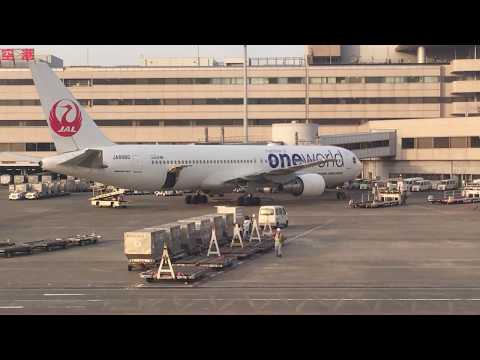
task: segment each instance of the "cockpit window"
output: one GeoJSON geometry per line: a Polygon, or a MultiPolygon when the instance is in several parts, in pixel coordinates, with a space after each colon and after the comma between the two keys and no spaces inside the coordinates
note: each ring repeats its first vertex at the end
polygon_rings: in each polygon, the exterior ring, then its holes
{"type": "Polygon", "coordinates": [[[353,164],[356,164],[357,160],[355,156],[353,158],[353,164]]]}

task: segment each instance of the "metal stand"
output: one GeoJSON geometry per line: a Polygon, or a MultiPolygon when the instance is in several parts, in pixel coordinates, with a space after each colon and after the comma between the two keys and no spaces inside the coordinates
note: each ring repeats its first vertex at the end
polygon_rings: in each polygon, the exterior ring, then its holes
{"type": "Polygon", "coordinates": [[[239,228],[238,224],[235,224],[234,233],[230,246],[230,247],[239,246],[242,248],[244,247],[243,242],[242,236],[240,232],[240,228],[239,228]]]}
{"type": "Polygon", "coordinates": [[[162,258],[157,272],[157,276],[156,276],[158,280],[162,279],[162,273],[163,274],[167,274],[167,276],[163,277],[165,279],[175,279],[175,273],[173,269],[172,263],[169,256],[168,250],[166,245],[165,243],[163,250],[162,258]],[[164,270],[164,266],[166,267],[164,270]]]}
{"type": "Polygon", "coordinates": [[[272,225],[268,223],[265,225],[264,226],[262,234],[262,237],[265,237],[266,235],[271,236],[273,236],[273,230],[271,226],[272,225]],[[268,228],[268,232],[267,230],[268,228]]]}
{"type": "Polygon", "coordinates": [[[252,231],[249,239],[250,243],[252,240],[258,240],[256,241],[261,242],[262,240],[258,226],[256,219],[254,217],[252,227],[252,231]],[[255,236],[253,235],[256,234],[255,236]]]}
{"type": "Polygon", "coordinates": [[[216,234],[215,228],[213,228],[210,242],[209,247],[207,254],[207,256],[214,255],[221,256],[221,255],[217,239],[216,234]],[[214,247],[213,249],[211,248],[214,247]]]}

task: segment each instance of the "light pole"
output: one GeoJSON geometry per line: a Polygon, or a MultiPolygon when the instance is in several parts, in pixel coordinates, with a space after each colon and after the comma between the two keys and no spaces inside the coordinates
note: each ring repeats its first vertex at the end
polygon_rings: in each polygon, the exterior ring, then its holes
{"type": "Polygon", "coordinates": [[[248,96],[247,89],[248,85],[247,68],[247,45],[244,45],[244,75],[243,79],[244,83],[244,114],[243,125],[244,139],[244,143],[248,143],[248,96]]]}
{"type": "Polygon", "coordinates": [[[307,125],[310,121],[309,116],[309,69],[308,58],[308,54],[306,54],[304,58],[305,68],[305,117],[307,125]]]}

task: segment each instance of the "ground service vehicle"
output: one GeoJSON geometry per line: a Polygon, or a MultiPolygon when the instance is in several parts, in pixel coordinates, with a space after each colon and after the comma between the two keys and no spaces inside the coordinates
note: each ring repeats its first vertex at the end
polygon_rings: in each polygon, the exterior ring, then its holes
{"type": "Polygon", "coordinates": [[[411,188],[411,192],[420,192],[427,191],[432,189],[432,182],[429,180],[418,180],[414,182],[411,188]]]}
{"type": "Polygon", "coordinates": [[[260,226],[269,224],[276,227],[288,227],[288,215],[285,208],[282,206],[262,206],[259,210],[258,222],[260,226]]]}
{"type": "Polygon", "coordinates": [[[442,181],[437,185],[437,190],[441,191],[450,190],[456,189],[458,185],[456,179],[448,179],[444,180],[440,180],[442,181]]]}
{"type": "Polygon", "coordinates": [[[25,192],[13,192],[9,194],[9,200],[21,200],[25,199],[25,192]]]}

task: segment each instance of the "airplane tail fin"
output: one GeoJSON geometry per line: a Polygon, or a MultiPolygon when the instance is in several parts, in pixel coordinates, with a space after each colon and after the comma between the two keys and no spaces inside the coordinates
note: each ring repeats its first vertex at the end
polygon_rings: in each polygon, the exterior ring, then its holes
{"type": "Polygon", "coordinates": [[[115,145],[99,129],[83,108],[46,63],[39,62],[30,64],[32,75],[49,128],[58,153],[62,153],[80,150],[86,148],[92,148],[115,145]]]}

